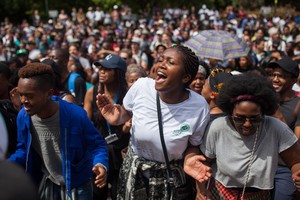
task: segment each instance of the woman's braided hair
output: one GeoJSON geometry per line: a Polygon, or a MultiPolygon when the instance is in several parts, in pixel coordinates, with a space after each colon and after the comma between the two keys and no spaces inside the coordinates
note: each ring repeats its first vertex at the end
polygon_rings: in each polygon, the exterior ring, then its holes
{"type": "Polygon", "coordinates": [[[189,48],[185,46],[181,45],[175,45],[170,48],[172,48],[178,51],[182,56],[182,62],[184,66],[184,69],[185,73],[190,75],[191,77],[191,78],[185,85],[186,88],[188,88],[190,84],[194,79],[198,71],[199,61],[199,60],[195,53],[189,48]]]}

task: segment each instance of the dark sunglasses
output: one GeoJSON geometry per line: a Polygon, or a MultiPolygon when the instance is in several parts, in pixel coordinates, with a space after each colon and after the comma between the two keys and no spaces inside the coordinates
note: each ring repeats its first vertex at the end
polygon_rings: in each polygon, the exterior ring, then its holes
{"type": "Polygon", "coordinates": [[[247,121],[245,120],[249,120],[249,121],[252,125],[256,125],[262,122],[264,118],[263,117],[259,115],[259,116],[248,117],[242,116],[231,116],[232,120],[237,124],[243,124],[247,121]]]}

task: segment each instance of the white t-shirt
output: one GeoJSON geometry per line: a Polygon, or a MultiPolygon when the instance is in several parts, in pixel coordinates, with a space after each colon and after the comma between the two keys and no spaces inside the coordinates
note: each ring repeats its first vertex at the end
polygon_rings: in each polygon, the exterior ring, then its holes
{"type": "MultiPolygon", "coordinates": [[[[137,155],[146,159],[161,162],[165,162],[165,160],[161,144],[158,121],[157,112],[156,99],[155,80],[148,78],[140,78],[130,89],[123,100],[123,104],[126,110],[131,111],[133,114],[131,132],[131,142],[133,150],[137,155]]],[[[200,145],[207,124],[209,120],[209,108],[204,98],[200,95],[190,90],[189,89],[190,94],[188,99],[178,104],[167,104],[160,100],[161,105],[162,119],[165,143],[167,148],[169,161],[183,159],[183,154],[186,149],[189,141],[193,145],[200,145]]]]}
{"type": "Polygon", "coordinates": [[[95,21],[101,21],[104,17],[105,15],[103,11],[101,10],[99,11],[95,11],[95,21]]]}
{"type": "MultiPolygon", "coordinates": [[[[200,146],[202,152],[209,158],[216,158],[216,165],[213,165],[213,177],[226,187],[243,187],[245,178],[247,173],[249,159],[254,146],[255,134],[248,136],[242,136],[235,130],[228,117],[220,117],[213,121],[207,130],[203,142],[200,146]]],[[[274,178],[278,163],[279,153],[287,149],[297,142],[297,138],[287,125],[275,118],[266,116],[262,126],[259,128],[253,163],[251,167],[247,187],[255,187],[261,189],[272,189],[273,187],[274,178]]]]}

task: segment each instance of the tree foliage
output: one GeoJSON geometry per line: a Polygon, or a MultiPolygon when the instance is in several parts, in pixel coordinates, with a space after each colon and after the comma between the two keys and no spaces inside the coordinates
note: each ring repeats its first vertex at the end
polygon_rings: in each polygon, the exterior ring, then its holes
{"type": "MultiPolygon", "coordinates": [[[[232,0],[188,0],[190,1],[182,0],[172,0],[174,1],[166,0],[84,0],[38,0],[0,0],[0,21],[3,21],[4,17],[8,17],[15,22],[19,22],[25,18],[29,19],[34,9],[38,9],[42,18],[47,18],[47,10],[59,10],[64,9],[67,13],[71,12],[72,6],[77,8],[82,7],[85,11],[90,6],[100,6],[103,10],[107,11],[111,11],[114,5],[118,5],[125,4],[131,7],[134,13],[145,14],[151,15],[151,11],[156,7],[162,8],[167,6],[174,7],[178,7],[182,8],[184,5],[187,9],[194,5],[198,9],[203,5],[201,4],[205,4],[210,8],[219,9],[219,10],[223,9],[228,5],[232,5],[235,7],[243,6],[244,8],[251,9],[256,9],[263,5],[274,5],[274,0],[254,0],[250,1],[232,0]]],[[[300,1],[290,0],[278,0],[278,6],[283,5],[289,4],[293,7],[300,9],[300,1]]]]}
{"type": "Polygon", "coordinates": [[[120,0],[90,0],[92,1],[94,5],[99,6],[103,9],[106,10],[112,10],[113,6],[116,5],[120,6],[122,3],[122,1],[120,0]]]}

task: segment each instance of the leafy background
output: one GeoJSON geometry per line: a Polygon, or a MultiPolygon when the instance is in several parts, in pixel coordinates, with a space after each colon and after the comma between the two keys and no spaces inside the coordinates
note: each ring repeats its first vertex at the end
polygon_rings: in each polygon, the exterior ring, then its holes
{"type": "MultiPolygon", "coordinates": [[[[178,7],[186,6],[188,8],[195,6],[197,11],[204,3],[210,8],[214,8],[220,10],[224,10],[227,5],[232,5],[235,7],[243,6],[247,12],[247,10],[255,11],[259,12],[260,7],[263,5],[269,5],[274,6],[274,0],[253,0],[249,1],[237,0],[171,0],[118,0],[0,0],[0,21],[3,21],[4,17],[9,17],[10,20],[16,23],[20,23],[24,19],[30,19],[34,9],[38,9],[42,18],[44,19],[48,17],[46,10],[57,10],[64,9],[68,14],[71,13],[72,6],[77,8],[82,7],[86,11],[89,6],[100,6],[105,11],[111,11],[114,4],[121,5],[122,3],[131,7],[134,13],[144,13],[151,14],[154,7],[158,7],[162,8],[167,6],[178,7]]],[[[279,15],[284,16],[288,14],[299,14],[300,8],[300,0],[278,0],[277,11],[279,15]],[[285,6],[285,9],[280,7],[285,6]]]]}

